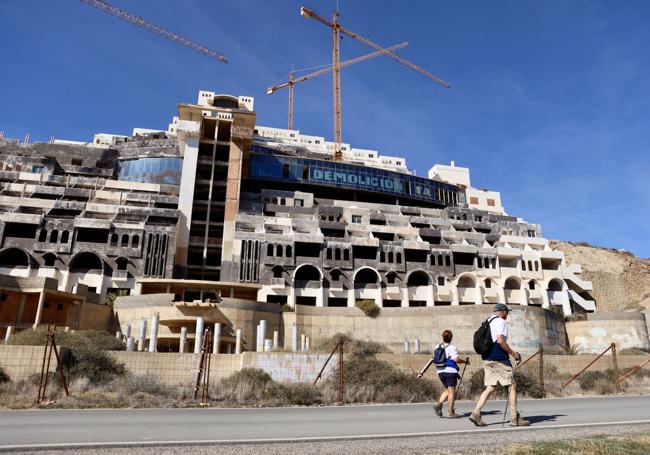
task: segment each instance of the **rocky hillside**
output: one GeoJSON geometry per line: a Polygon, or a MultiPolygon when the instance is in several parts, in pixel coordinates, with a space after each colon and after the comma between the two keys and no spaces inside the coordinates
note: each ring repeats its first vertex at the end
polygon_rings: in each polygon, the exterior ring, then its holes
{"type": "Polygon", "coordinates": [[[594,290],[592,294],[597,303],[597,311],[639,311],[650,312],[650,259],[641,259],[628,252],[591,246],[585,243],[571,243],[556,241],[551,241],[551,247],[564,252],[568,264],[577,263],[582,265],[582,277],[593,282],[594,290]]]}

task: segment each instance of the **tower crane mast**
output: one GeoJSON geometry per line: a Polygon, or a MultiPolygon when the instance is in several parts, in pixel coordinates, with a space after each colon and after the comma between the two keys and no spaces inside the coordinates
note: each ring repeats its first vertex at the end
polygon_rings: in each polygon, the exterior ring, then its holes
{"type": "Polygon", "coordinates": [[[163,37],[178,44],[224,63],[228,63],[227,59],[224,55],[217,52],[193,41],[180,35],[165,29],[146,20],[141,17],[131,14],[126,11],[116,7],[103,0],[79,0],[84,4],[98,9],[132,24],[163,37]]]}
{"type": "Polygon", "coordinates": [[[342,141],[341,122],[340,76],[340,37],[342,33],[374,49],[399,62],[413,70],[436,82],[446,88],[451,88],[449,83],[412,63],[391,51],[386,49],[370,40],[347,29],[338,22],[339,12],[334,11],[332,21],[327,20],[308,8],[302,6],[300,12],[301,16],[313,19],[331,28],[333,35],[333,50],[332,54],[333,58],[332,70],[333,74],[334,110],[334,138],[335,142],[334,159],[339,161],[342,157],[341,145],[342,141]]]}

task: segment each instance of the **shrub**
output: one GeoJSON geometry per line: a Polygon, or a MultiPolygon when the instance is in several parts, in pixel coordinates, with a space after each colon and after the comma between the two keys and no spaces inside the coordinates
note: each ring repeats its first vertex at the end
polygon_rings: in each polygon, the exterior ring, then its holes
{"type": "Polygon", "coordinates": [[[0,369],[0,384],[3,383],[10,382],[10,378],[9,377],[4,371],[1,366],[0,369]]]}
{"type": "Polygon", "coordinates": [[[380,309],[373,300],[360,300],[356,302],[356,306],[360,309],[369,317],[374,318],[380,315],[380,309]]]}
{"type": "Polygon", "coordinates": [[[286,303],[284,304],[282,304],[281,308],[282,312],[295,312],[295,308],[286,303]]]}
{"type": "MultiPolygon", "coordinates": [[[[425,379],[418,379],[414,376],[397,369],[389,363],[379,360],[372,356],[353,355],[344,361],[344,370],[346,401],[353,402],[416,402],[429,400],[438,393],[436,385],[433,381],[425,379]]],[[[338,366],[324,383],[331,396],[338,390],[338,366]]]]}
{"type": "MultiPolygon", "coordinates": [[[[577,379],[581,389],[587,391],[594,391],[600,394],[611,394],[616,392],[614,370],[610,368],[604,371],[588,371],[584,373],[577,379]]],[[[625,384],[625,383],[621,384],[622,388],[625,384]]]]}
{"type": "Polygon", "coordinates": [[[384,352],[390,352],[385,346],[379,343],[367,340],[356,340],[351,338],[348,334],[337,333],[330,338],[325,340],[314,348],[318,351],[330,353],[337,345],[340,341],[344,341],[344,352],[352,355],[365,356],[373,355],[384,352]]]}
{"type": "Polygon", "coordinates": [[[87,378],[91,384],[105,384],[117,378],[126,374],[126,368],[112,357],[106,353],[97,349],[85,347],[80,347],[70,350],[70,355],[62,360],[66,376],[72,379],[81,378],[87,378]]]}
{"type": "Polygon", "coordinates": [[[277,401],[275,404],[310,405],[322,403],[322,397],[319,389],[314,387],[310,384],[298,383],[281,384],[273,381],[268,386],[265,391],[265,397],[277,401]]]}
{"type": "MultiPolygon", "coordinates": [[[[534,398],[543,398],[545,395],[537,379],[531,375],[523,371],[515,371],[515,381],[517,385],[517,391],[519,395],[534,398]]],[[[470,387],[469,391],[470,395],[477,396],[484,390],[484,371],[482,368],[473,374],[470,380],[470,387]]],[[[498,385],[495,391],[496,396],[503,397],[507,396],[507,387],[498,385]]]]}

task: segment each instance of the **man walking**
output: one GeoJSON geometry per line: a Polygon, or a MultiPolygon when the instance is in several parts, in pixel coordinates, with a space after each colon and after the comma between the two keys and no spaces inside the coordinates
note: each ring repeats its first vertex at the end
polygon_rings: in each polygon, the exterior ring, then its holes
{"type": "Polygon", "coordinates": [[[487,354],[482,356],[485,376],[484,381],[485,389],[480,396],[476,406],[468,419],[477,426],[486,426],[481,417],[481,410],[497,385],[509,386],[509,400],[511,416],[510,426],[527,426],[531,423],[520,416],[517,409],[517,395],[516,384],[514,380],[514,370],[509,358],[509,354],[513,356],[516,362],[521,362],[521,355],[513,350],[508,344],[508,326],[506,322],[510,309],[505,304],[499,303],[494,306],[494,315],[488,319],[493,344],[491,351],[487,354]]]}

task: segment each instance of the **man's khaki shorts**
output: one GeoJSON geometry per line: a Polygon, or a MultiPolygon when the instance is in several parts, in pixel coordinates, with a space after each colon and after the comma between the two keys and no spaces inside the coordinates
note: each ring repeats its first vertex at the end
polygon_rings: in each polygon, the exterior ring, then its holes
{"type": "Polygon", "coordinates": [[[484,360],[483,363],[485,375],[484,382],[484,386],[495,386],[500,383],[503,386],[508,386],[513,383],[513,368],[499,361],[484,360]]]}

